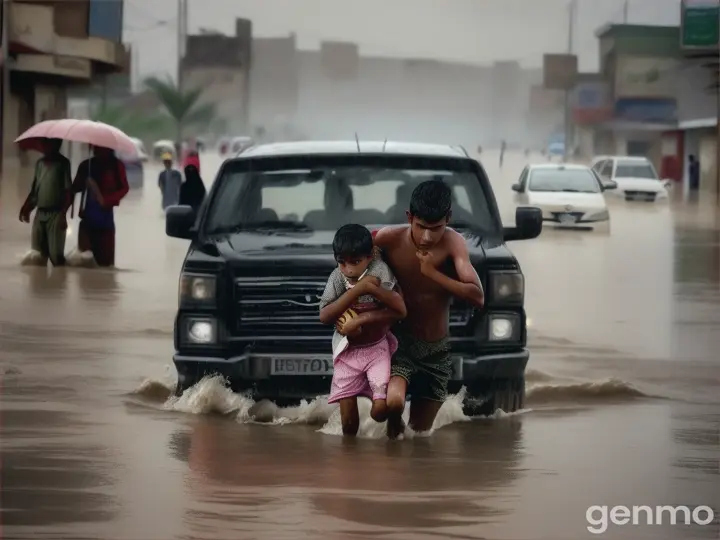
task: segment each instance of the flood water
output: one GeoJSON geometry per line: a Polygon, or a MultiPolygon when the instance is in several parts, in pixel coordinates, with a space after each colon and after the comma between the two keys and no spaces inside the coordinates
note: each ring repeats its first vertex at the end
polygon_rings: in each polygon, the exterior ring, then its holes
{"type": "MultiPolygon", "coordinates": [[[[511,244],[526,274],[527,310],[531,320],[527,410],[473,421],[462,415],[459,397],[450,398],[441,411],[432,436],[388,442],[364,409],[360,439],[348,442],[340,436],[338,413],[321,400],[285,410],[230,394],[215,380],[207,380],[178,399],[170,396],[174,383],[172,332],[178,273],[188,242],[166,238],[156,183],[157,169],[147,167],[143,192],[130,194],[117,211],[118,237],[117,270],[24,268],[18,264],[28,248],[30,228],[16,221],[23,181],[7,177],[0,182],[0,341],[2,468],[2,537],[24,539],[184,540],[199,539],[431,539],[574,539],[601,536],[624,539],[718,538],[720,509],[720,222],[717,209],[699,203],[613,204],[611,236],[546,231],[539,239],[511,244]],[[716,522],[706,525],[624,525],[610,524],[602,536],[591,534],[585,511],[592,505],[713,507],[716,522]]],[[[503,214],[512,222],[511,186],[525,162],[522,157],[507,159],[501,172],[490,155],[487,165],[503,214]]],[[[210,154],[201,164],[208,184],[220,160],[210,154]]]]}

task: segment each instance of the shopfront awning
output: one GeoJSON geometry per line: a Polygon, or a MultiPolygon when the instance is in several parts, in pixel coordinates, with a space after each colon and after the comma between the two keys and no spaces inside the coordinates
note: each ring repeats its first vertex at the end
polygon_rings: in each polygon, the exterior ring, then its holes
{"type": "Polygon", "coordinates": [[[602,123],[595,126],[596,129],[607,131],[622,132],[660,132],[678,130],[678,123],[649,123],[614,120],[612,121],[602,123]]]}
{"type": "Polygon", "coordinates": [[[683,130],[701,129],[708,128],[712,128],[718,126],[718,118],[709,117],[707,118],[695,119],[682,121],[678,123],[678,129],[683,130]]]}

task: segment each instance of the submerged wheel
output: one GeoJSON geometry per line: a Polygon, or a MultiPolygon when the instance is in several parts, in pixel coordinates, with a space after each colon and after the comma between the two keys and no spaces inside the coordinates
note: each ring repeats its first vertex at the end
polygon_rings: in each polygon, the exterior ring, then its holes
{"type": "Polygon", "coordinates": [[[512,379],[496,379],[489,383],[486,391],[475,391],[467,396],[463,405],[463,411],[466,416],[489,416],[495,413],[499,409],[507,413],[514,412],[522,409],[525,405],[525,382],[524,377],[512,379]]]}

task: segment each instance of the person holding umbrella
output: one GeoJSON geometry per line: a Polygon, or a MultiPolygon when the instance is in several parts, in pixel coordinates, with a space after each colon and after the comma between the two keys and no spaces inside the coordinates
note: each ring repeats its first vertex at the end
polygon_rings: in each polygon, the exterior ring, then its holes
{"type": "Polygon", "coordinates": [[[71,162],[60,151],[62,140],[45,138],[40,144],[43,150],[43,157],[37,161],[31,190],[20,211],[19,220],[29,224],[31,211],[36,210],[31,233],[31,248],[39,264],[47,266],[48,258],[54,266],[65,266],[64,250],[66,238],[67,224],[66,214],[72,203],[71,180],[71,162]]]}
{"type": "MultiPolygon", "coordinates": [[[[116,127],[101,122],[79,119],[61,119],[59,120],[47,120],[34,125],[14,140],[22,150],[36,150],[46,153],[46,139],[55,139],[88,144],[93,148],[94,157],[81,163],[72,186],[70,200],[66,206],[71,207],[75,192],[82,192],[80,214],[81,221],[79,229],[79,250],[92,252],[98,266],[113,266],[115,255],[115,229],[113,209],[129,191],[125,168],[122,162],[115,157],[115,151],[128,155],[137,155],[137,148],[133,140],[116,127]]],[[[27,207],[20,217],[28,217],[27,207]]]]}
{"type": "Polygon", "coordinates": [[[114,209],[127,194],[129,190],[125,167],[122,161],[118,159],[112,149],[98,146],[93,146],[93,157],[80,163],[72,187],[74,193],[82,193],[81,199],[80,222],[78,233],[78,248],[80,252],[91,252],[98,266],[104,267],[115,266],[115,234],[114,209]]]}

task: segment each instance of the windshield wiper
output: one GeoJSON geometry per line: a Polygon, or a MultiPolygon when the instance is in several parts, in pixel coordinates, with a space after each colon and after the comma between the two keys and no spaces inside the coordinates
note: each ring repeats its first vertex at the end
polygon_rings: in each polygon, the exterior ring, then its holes
{"type": "Polygon", "coordinates": [[[210,234],[231,234],[245,231],[262,232],[288,231],[299,232],[311,232],[314,230],[304,223],[295,221],[288,221],[268,220],[268,221],[245,223],[224,227],[219,227],[212,230],[210,234]]]}

